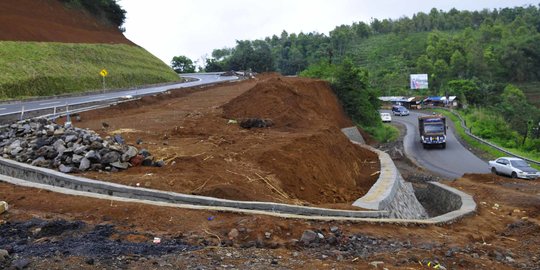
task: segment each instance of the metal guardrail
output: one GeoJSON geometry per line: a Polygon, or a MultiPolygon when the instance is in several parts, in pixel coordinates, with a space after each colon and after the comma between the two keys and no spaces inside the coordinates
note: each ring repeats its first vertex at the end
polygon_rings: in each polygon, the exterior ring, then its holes
{"type": "Polygon", "coordinates": [[[456,112],[453,110],[441,107],[436,109],[442,109],[448,111],[456,116],[460,119],[461,125],[464,129],[465,133],[469,136],[480,142],[493,148],[497,150],[505,153],[512,156],[522,159],[540,166],[540,162],[535,160],[520,156],[509,151],[497,145],[483,139],[471,133],[470,129],[466,126],[465,121],[461,116],[461,115],[456,112]]]}

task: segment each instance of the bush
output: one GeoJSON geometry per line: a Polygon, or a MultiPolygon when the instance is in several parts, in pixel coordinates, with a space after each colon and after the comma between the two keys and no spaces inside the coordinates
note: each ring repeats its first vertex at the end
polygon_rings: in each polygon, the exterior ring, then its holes
{"type": "Polygon", "coordinates": [[[397,140],[399,136],[399,130],[395,127],[391,125],[387,124],[383,124],[373,127],[363,127],[364,130],[374,137],[374,139],[382,143],[385,143],[397,140]]]}

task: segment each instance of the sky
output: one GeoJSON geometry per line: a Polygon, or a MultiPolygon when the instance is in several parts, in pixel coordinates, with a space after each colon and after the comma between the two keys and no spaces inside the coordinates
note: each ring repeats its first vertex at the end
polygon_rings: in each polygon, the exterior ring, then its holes
{"type": "Polygon", "coordinates": [[[265,1],[247,0],[155,0],[151,1],[131,0],[118,0],[119,5],[127,11],[124,27],[126,28],[125,36],[159,58],[168,65],[174,56],[184,55],[201,64],[204,58],[210,56],[213,50],[226,47],[230,48],[235,46],[237,40],[251,40],[280,35],[283,30],[289,33],[312,32],[327,34],[337,26],[361,21],[367,23],[374,19],[397,19],[405,16],[409,17],[418,12],[428,13],[432,8],[447,11],[453,8],[460,10],[477,10],[521,6],[538,5],[540,1],[520,0],[407,0],[269,0],[265,1]]]}

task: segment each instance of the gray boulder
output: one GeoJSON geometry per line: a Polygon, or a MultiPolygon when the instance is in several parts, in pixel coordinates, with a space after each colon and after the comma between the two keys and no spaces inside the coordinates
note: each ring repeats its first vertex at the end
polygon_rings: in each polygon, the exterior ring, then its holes
{"type": "Polygon", "coordinates": [[[80,162],[79,169],[81,171],[85,171],[89,169],[91,165],[91,164],[90,160],[86,158],[82,158],[80,162]]]}
{"type": "Polygon", "coordinates": [[[72,162],[75,163],[80,163],[81,161],[84,157],[80,155],[74,154],[73,154],[72,158],[72,162]]]}
{"type": "Polygon", "coordinates": [[[73,167],[69,166],[65,166],[64,164],[60,164],[59,167],[58,166],[60,172],[65,173],[69,173],[73,171],[73,167]]]}
{"type": "Polygon", "coordinates": [[[111,166],[115,167],[113,168],[123,169],[127,169],[129,167],[129,163],[125,162],[113,162],[115,163],[111,163],[111,166]]]}
{"type": "Polygon", "coordinates": [[[116,162],[120,160],[120,155],[119,153],[115,151],[111,151],[104,155],[103,156],[101,159],[101,163],[104,164],[110,164],[116,162]]]}

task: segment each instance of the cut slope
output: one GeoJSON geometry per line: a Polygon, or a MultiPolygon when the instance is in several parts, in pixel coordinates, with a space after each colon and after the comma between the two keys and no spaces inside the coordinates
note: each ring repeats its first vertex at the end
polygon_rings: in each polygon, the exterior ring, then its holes
{"type": "Polygon", "coordinates": [[[154,56],[131,42],[114,26],[108,25],[80,10],[67,8],[59,0],[1,0],[0,5],[0,99],[16,99],[37,96],[48,96],[102,89],[102,79],[98,73],[105,68],[109,73],[106,82],[106,88],[123,88],[149,84],[179,81],[179,77],[170,67],[154,56]]]}
{"type": "Polygon", "coordinates": [[[15,41],[35,41],[52,42],[75,43],[90,43],[123,44],[135,45],[125,37],[115,26],[105,24],[97,20],[90,15],[79,10],[72,9],[68,8],[58,0],[2,0],[0,3],[0,40],[15,41]]]}

